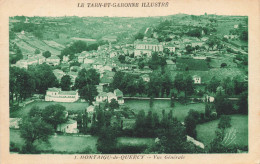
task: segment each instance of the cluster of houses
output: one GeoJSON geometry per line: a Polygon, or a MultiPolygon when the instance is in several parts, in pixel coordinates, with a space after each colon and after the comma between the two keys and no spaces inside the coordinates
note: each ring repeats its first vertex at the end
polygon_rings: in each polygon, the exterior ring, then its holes
{"type": "Polygon", "coordinates": [[[60,59],[59,57],[54,55],[48,58],[45,58],[45,57],[41,55],[43,54],[40,54],[36,55],[28,55],[28,58],[27,59],[23,59],[16,62],[17,63],[11,66],[16,66],[16,67],[28,69],[28,67],[32,65],[36,65],[45,63],[49,65],[55,66],[60,64],[60,59]]]}

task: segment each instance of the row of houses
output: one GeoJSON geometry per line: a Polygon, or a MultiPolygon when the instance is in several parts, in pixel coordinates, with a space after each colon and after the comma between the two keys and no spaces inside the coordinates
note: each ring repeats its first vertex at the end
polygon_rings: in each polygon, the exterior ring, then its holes
{"type": "Polygon", "coordinates": [[[12,65],[20,68],[23,68],[28,69],[28,67],[32,65],[36,65],[46,63],[46,64],[55,66],[60,64],[60,58],[57,56],[52,56],[48,58],[43,57],[45,56],[39,55],[34,55],[36,56],[31,56],[27,58],[29,59],[24,59],[17,61],[15,65],[12,65]]]}

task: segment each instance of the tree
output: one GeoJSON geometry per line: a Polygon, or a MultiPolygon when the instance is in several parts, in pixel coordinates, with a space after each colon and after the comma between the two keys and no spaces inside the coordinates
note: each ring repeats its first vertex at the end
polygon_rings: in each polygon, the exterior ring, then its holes
{"type": "Polygon", "coordinates": [[[97,150],[104,154],[107,154],[114,153],[116,148],[116,144],[117,140],[116,142],[117,133],[116,128],[110,126],[108,127],[102,127],[100,131],[99,138],[98,138],[96,146],[97,146],[97,150]]]}
{"type": "Polygon", "coordinates": [[[231,127],[231,120],[230,116],[224,115],[223,114],[220,118],[220,120],[218,124],[218,128],[222,130],[224,130],[231,127]]]}
{"type": "Polygon", "coordinates": [[[114,109],[118,109],[119,107],[119,105],[117,101],[115,100],[117,99],[112,99],[110,103],[109,102],[109,107],[113,112],[114,109]]]}
{"type": "Polygon", "coordinates": [[[244,41],[248,41],[248,30],[243,30],[240,35],[240,39],[244,41]]]}
{"type": "Polygon", "coordinates": [[[45,51],[45,53],[44,51],[42,55],[46,58],[52,57],[51,56],[51,52],[49,51],[45,51]]]}
{"type": "Polygon", "coordinates": [[[234,85],[230,77],[226,77],[228,78],[223,79],[222,85],[224,90],[225,90],[225,94],[230,95],[232,95],[234,92],[234,85]]]}
{"type": "Polygon", "coordinates": [[[25,145],[23,149],[23,153],[36,153],[36,150],[35,145],[33,145],[35,141],[41,141],[48,142],[49,137],[52,133],[53,135],[53,127],[49,124],[44,121],[43,120],[41,117],[37,116],[35,117],[27,117],[23,118],[20,128],[20,132],[21,138],[23,138],[25,141],[25,145]]]}
{"type": "Polygon", "coordinates": [[[184,152],[183,147],[186,142],[186,135],[185,128],[180,122],[175,119],[170,121],[169,126],[162,134],[160,138],[160,140],[157,146],[157,152],[159,153],[163,153],[168,154],[168,153],[172,154],[176,153],[180,153],[184,152]]]}
{"type": "Polygon", "coordinates": [[[144,110],[140,110],[137,115],[136,118],[135,125],[134,129],[135,129],[134,131],[136,135],[136,136],[143,137],[145,134],[145,127],[144,129],[145,125],[145,122],[144,117],[145,119],[145,114],[144,110]]]}
{"type": "Polygon", "coordinates": [[[227,99],[226,96],[221,93],[218,93],[215,98],[214,102],[217,114],[219,115],[226,114],[231,114],[233,111],[233,106],[231,102],[229,102],[231,101],[227,99]]]}
{"type": "Polygon", "coordinates": [[[227,64],[226,63],[222,63],[221,66],[221,68],[227,67],[227,64]]]}
{"type": "Polygon", "coordinates": [[[40,54],[40,50],[39,49],[35,49],[35,54],[40,54]]]}
{"type": "Polygon", "coordinates": [[[42,109],[37,106],[33,106],[28,113],[28,116],[31,117],[42,117],[42,109]]]}
{"type": "Polygon", "coordinates": [[[98,93],[95,85],[98,85],[100,81],[100,77],[99,73],[97,73],[95,69],[91,69],[87,71],[85,70],[87,69],[82,69],[78,74],[77,78],[76,78],[74,87],[79,90],[79,95],[84,99],[90,103],[93,101],[95,96],[97,96],[98,93]]]}
{"type": "Polygon", "coordinates": [[[194,91],[194,82],[191,76],[189,75],[190,76],[186,76],[186,78],[184,80],[184,86],[185,97],[186,99],[187,95],[189,95],[193,93],[194,91]]]}
{"type": "Polygon", "coordinates": [[[35,79],[36,91],[42,94],[45,94],[47,89],[51,87],[57,87],[58,85],[58,81],[56,77],[52,71],[51,67],[48,65],[44,63],[44,64],[33,66],[28,69],[28,71],[33,75],[31,76],[35,79]]]}
{"type": "Polygon", "coordinates": [[[175,77],[174,84],[174,86],[177,90],[179,94],[181,90],[182,91],[184,89],[183,76],[182,74],[177,74],[175,77]]]}
{"type": "Polygon", "coordinates": [[[144,61],[139,61],[138,64],[139,69],[143,69],[145,65],[144,61]]]}
{"type": "Polygon", "coordinates": [[[125,63],[125,56],[123,55],[119,55],[118,59],[121,63],[125,63]]]}
{"type": "Polygon", "coordinates": [[[160,74],[158,73],[152,73],[150,76],[150,81],[148,83],[148,95],[149,97],[153,96],[154,97],[158,97],[161,90],[162,83],[162,79],[160,74]]]}
{"type": "Polygon", "coordinates": [[[69,75],[64,75],[61,79],[60,85],[62,90],[65,91],[69,91],[70,90],[70,86],[72,85],[71,79],[69,75]]]}
{"type": "Polygon", "coordinates": [[[114,75],[113,81],[111,85],[113,89],[116,89],[117,88],[121,90],[122,92],[124,90],[125,86],[123,85],[123,81],[125,73],[124,73],[120,71],[119,71],[115,73],[115,77],[114,75]]]}
{"type": "Polygon", "coordinates": [[[10,98],[13,102],[14,98],[14,95],[16,98],[16,100],[19,104],[19,102],[24,100],[33,94],[35,90],[35,81],[33,76],[32,73],[27,71],[27,70],[15,67],[10,67],[10,79],[9,84],[10,90],[10,98]]]}
{"type": "Polygon", "coordinates": [[[216,79],[216,77],[213,77],[210,81],[207,87],[207,88],[209,92],[213,92],[216,93],[216,90],[217,88],[220,84],[220,80],[216,79]]]}
{"type": "Polygon", "coordinates": [[[167,97],[168,97],[170,93],[170,89],[172,88],[172,82],[168,73],[164,73],[166,74],[163,74],[162,79],[162,92],[161,96],[162,98],[165,91],[167,97]]]}
{"type": "Polygon", "coordinates": [[[59,104],[53,104],[55,105],[50,105],[45,107],[45,108],[42,112],[42,117],[44,121],[52,125],[56,131],[58,124],[60,124],[66,122],[67,118],[66,117],[67,114],[66,109],[65,107],[59,104]]]}
{"type": "Polygon", "coordinates": [[[238,104],[238,111],[242,114],[248,114],[248,91],[243,92],[240,96],[239,99],[239,100],[237,104],[238,104]]]}
{"type": "Polygon", "coordinates": [[[86,85],[86,86],[80,89],[79,90],[79,94],[82,99],[84,99],[90,103],[91,103],[95,100],[94,99],[98,94],[97,90],[95,85],[86,85]]]}
{"type": "Polygon", "coordinates": [[[154,97],[152,95],[150,98],[149,104],[150,108],[152,108],[154,104],[154,97]]]}
{"type": "Polygon", "coordinates": [[[187,55],[188,54],[189,54],[194,50],[192,46],[190,45],[189,45],[185,47],[187,55]]]}
{"type": "Polygon", "coordinates": [[[141,41],[144,37],[144,34],[143,33],[139,33],[135,35],[135,40],[140,39],[141,41]]]}
{"type": "MultiPolygon", "coordinates": [[[[231,151],[227,146],[231,143],[233,142],[232,137],[225,137],[225,135],[230,135],[230,136],[234,135],[230,133],[229,134],[225,134],[225,129],[231,127],[231,120],[230,116],[221,116],[220,120],[218,124],[218,128],[215,132],[215,137],[211,143],[210,142],[210,147],[209,152],[212,153],[223,153],[234,152],[234,150],[231,149],[231,151]]],[[[237,149],[235,149],[235,151],[236,153],[237,149]]]]}
{"type": "Polygon", "coordinates": [[[196,138],[196,126],[199,120],[200,115],[199,112],[195,111],[191,109],[189,112],[187,117],[186,117],[184,122],[185,122],[186,131],[187,135],[192,136],[190,137],[196,138]]]}
{"type": "Polygon", "coordinates": [[[216,36],[213,36],[209,37],[209,38],[206,42],[206,44],[210,47],[208,48],[212,48],[213,51],[214,46],[219,44],[219,42],[218,38],[214,37],[216,36]]]}

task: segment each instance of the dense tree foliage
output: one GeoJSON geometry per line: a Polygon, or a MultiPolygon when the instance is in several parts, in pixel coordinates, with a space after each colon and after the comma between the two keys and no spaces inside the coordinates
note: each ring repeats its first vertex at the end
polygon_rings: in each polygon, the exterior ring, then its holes
{"type": "Polygon", "coordinates": [[[30,67],[28,70],[33,76],[35,80],[36,86],[36,92],[38,92],[44,94],[45,94],[46,90],[49,88],[53,87],[57,87],[59,85],[58,81],[56,77],[52,71],[52,67],[46,64],[40,64],[42,65],[38,65],[30,67]]]}
{"type": "Polygon", "coordinates": [[[37,151],[35,145],[34,146],[35,141],[40,141],[48,142],[50,135],[53,134],[54,130],[52,126],[44,121],[44,120],[41,113],[42,113],[42,110],[40,108],[36,107],[32,107],[29,112],[28,115],[23,118],[20,126],[20,136],[25,140],[25,144],[21,152],[24,153],[37,153],[37,151]]]}
{"type": "Polygon", "coordinates": [[[51,56],[51,52],[49,51],[45,51],[45,53],[44,51],[42,55],[46,58],[52,57],[51,56]]]}
{"type": "Polygon", "coordinates": [[[185,122],[186,131],[187,135],[192,136],[190,137],[196,138],[197,134],[196,133],[196,126],[199,120],[200,115],[199,112],[192,110],[190,110],[187,117],[186,117],[184,122],[185,122]]]}
{"type": "Polygon", "coordinates": [[[71,45],[70,46],[65,48],[61,51],[60,58],[62,58],[64,56],[71,55],[69,56],[70,60],[73,60],[75,58],[75,54],[78,53],[82,53],[80,52],[86,51],[97,50],[97,49],[99,45],[98,43],[94,43],[89,45],[85,44],[87,43],[83,41],[77,41],[75,42],[71,45]]]}
{"type": "Polygon", "coordinates": [[[35,91],[35,87],[36,87],[34,78],[32,73],[25,70],[26,69],[22,69],[15,67],[10,67],[10,78],[9,83],[10,99],[13,103],[14,99],[15,98],[18,103],[24,100],[32,95],[35,91]]]}
{"type": "Polygon", "coordinates": [[[77,78],[76,78],[74,87],[79,90],[79,94],[82,98],[91,103],[94,99],[94,97],[98,95],[97,90],[95,85],[98,85],[100,81],[100,77],[99,73],[97,73],[95,69],[89,69],[87,72],[86,69],[82,69],[78,74],[77,78]]]}
{"type": "Polygon", "coordinates": [[[22,59],[23,59],[23,55],[21,49],[14,43],[9,43],[9,51],[14,53],[9,55],[9,60],[11,64],[16,64],[16,62],[22,59]]]}
{"type": "Polygon", "coordinates": [[[55,131],[57,129],[57,125],[62,123],[66,122],[66,114],[67,116],[66,108],[63,106],[59,104],[56,104],[52,105],[46,106],[44,110],[42,110],[42,116],[43,120],[50,124],[54,127],[55,131]]]}
{"type": "Polygon", "coordinates": [[[69,75],[64,75],[61,79],[60,85],[62,90],[65,91],[69,91],[70,90],[70,86],[72,85],[71,79],[69,75]]]}
{"type": "Polygon", "coordinates": [[[190,75],[186,76],[183,76],[183,74],[177,74],[175,77],[174,83],[174,87],[176,88],[179,93],[181,92],[179,91],[184,91],[185,95],[186,98],[187,96],[192,94],[194,91],[194,83],[192,77],[190,75]]]}

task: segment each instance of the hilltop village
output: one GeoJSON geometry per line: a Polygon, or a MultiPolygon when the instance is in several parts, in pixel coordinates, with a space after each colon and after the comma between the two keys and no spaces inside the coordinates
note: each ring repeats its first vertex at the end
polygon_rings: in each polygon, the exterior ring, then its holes
{"type": "Polygon", "coordinates": [[[22,153],[103,153],[107,154],[112,153],[165,153],[236,153],[248,151],[248,21],[247,17],[210,15],[206,14],[198,16],[181,14],[162,17],[133,18],[93,17],[28,17],[20,16],[10,17],[9,32],[9,48],[10,76],[9,81],[10,109],[10,151],[22,153]],[[50,141],[48,146],[39,141],[50,141]],[[59,146],[59,142],[63,142],[64,146],[59,146]]]}

